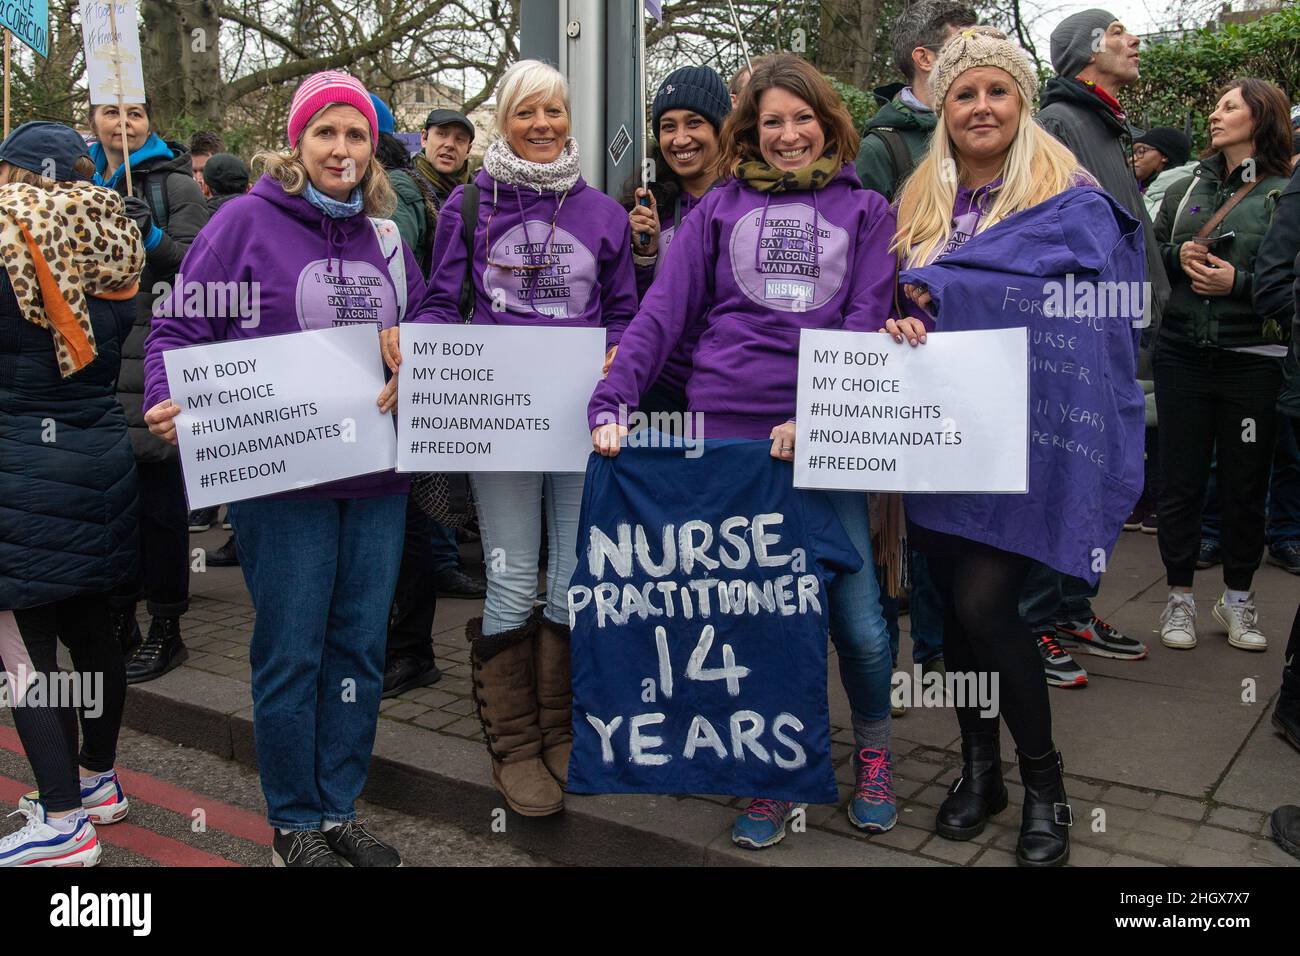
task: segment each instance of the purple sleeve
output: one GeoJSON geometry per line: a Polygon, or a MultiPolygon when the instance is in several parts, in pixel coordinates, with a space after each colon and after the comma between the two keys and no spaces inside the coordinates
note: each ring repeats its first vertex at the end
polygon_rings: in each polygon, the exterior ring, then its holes
{"type": "Polygon", "coordinates": [[[430,277],[424,287],[423,297],[416,308],[408,309],[408,321],[453,323],[461,321],[459,309],[460,294],[467,266],[469,254],[464,245],[462,233],[461,203],[462,187],[457,186],[439,209],[431,258],[430,277]]]}
{"type": "Polygon", "coordinates": [[[850,331],[879,331],[893,312],[893,303],[896,280],[896,259],[889,249],[896,227],[895,214],[879,194],[868,189],[854,194],[867,197],[867,213],[860,222],[855,243],[853,272],[847,298],[847,307],[843,329],[850,331]]]}
{"type": "MultiPolygon", "coordinates": [[[[143,407],[146,411],[170,396],[163,354],[172,349],[219,341],[226,338],[226,326],[233,316],[219,315],[187,315],[184,303],[184,287],[177,286],[165,296],[160,296],[155,303],[150,333],[145,342],[144,367],[145,382],[143,407]],[[160,309],[169,315],[158,315],[160,309]]],[[[205,236],[201,232],[191,244],[180,266],[177,276],[183,276],[186,284],[197,283],[208,289],[207,283],[222,283],[241,280],[241,276],[231,274],[205,236]]]]}
{"type": "Polygon", "coordinates": [[[602,262],[600,267],[601,303],[601,320],[607,331],[606,349],[619,344],[637,310],[639,299],[635,271],[632,258],[630,224],[624,215],[616,247],[619,251],[617,257],[602,262]]]}
{"type": "MultiPolygon", "coordinates": [[[[619,350],[607,376],[594,391],[588,407],[589,424],[592,428],[616,421],[620,405],[633,409],[638,407],[641,395],[658,377],[667,359],[680,340],[686,325],[708,312],[709,300],[706,270],[698,264],[713,261],[705,253],[705,227],[708,217],[702,214],[686,218],[668,249],[662,265],[662,280],[653,284],[619,343],[619,350]]],[[[624,248],[630,257],[630,246],[625,243],[624,248]]]]}

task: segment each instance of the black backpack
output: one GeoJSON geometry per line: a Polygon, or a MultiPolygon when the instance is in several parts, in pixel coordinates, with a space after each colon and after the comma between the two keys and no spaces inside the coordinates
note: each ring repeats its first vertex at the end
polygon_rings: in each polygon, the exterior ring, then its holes
{"type": "Polygon", "coordinates": [[[867,131],[867,135],[876,134],[886,147],[894,174],[892,195],[888,197],[891,202],[895,199],[899,186],[913,172],[914,165],[910,152],[900,132],[893,127],[872,127],[867,131]]]}

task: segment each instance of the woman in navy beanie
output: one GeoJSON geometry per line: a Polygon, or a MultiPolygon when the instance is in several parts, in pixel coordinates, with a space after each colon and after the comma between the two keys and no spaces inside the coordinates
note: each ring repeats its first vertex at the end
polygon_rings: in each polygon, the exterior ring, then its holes
{"type": "MultiPolygon", "coordinates": [[[[731,110],[731,100],[722,78],[709,66],[688,66],[675,69],[660,85],[652,103],[651,120],[655,173],[649,189],[639,188],[640,170],[636,171],[627,193],[638,296],[643,297],[657,274],[658,267],[683,217],[695,206],[716,180],[715,166],[722,123],[731,110]]],[[[685,384],[700,329],[689,330],[666,364],[658,381],[642,396],[642,411],[686,411],[685,384]]]]}

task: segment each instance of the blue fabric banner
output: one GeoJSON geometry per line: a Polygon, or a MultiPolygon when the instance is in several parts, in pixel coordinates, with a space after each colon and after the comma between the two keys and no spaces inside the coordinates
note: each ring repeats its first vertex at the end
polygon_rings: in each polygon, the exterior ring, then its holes
{"type": "Polygon", "coordinates": [[[567,789],[580,793],[631,792],[757,796],[805,802],[835,802],[837,794],[831,763],[827,698],[827,584],[836,574],[861,568],[862,561],[822,493],[793,489],[791,466],[771,458],[767,441],[704,441],[702,448],[630,447],[613,459],[592,455],[587,471],[578,542],[578,563],[568,594],[571,628],[574,745],[567,789]]]}

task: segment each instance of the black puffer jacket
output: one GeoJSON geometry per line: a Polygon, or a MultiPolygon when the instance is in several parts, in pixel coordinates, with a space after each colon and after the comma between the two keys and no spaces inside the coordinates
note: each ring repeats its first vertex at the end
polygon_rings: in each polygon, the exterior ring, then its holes
{"type": "MultiPolygon", "coordinates": [[[[156,286],[161,283],[171,284],[192,241],[210,217],[210,211],[192,172],[190,152],[181,143],[165,141],[174,157],[150,159],[133,168],[134,194],[148,202],[164,234],[163,240],[148,254],[136,302],[137,312],[135,325],[122,347],[122,363],[118,395],[130,426],[132,443],[138,460],[153,462],[176,459],[176,447],[151,435],[144,423],[142,406],[144,385],[143,362],[145,341],[149,333],[156,286]],[[161,178],[167,208],[164,215],[155,202],[155,190],[150,183],[161,178]]],[[[119,191],[126,195],[124,182],[119,191]]]]}
{"type": "Polygon", "coordinates": [[[136,472],[126,420],[114,394],[122,341],[131,328],[135,314],[134,302],[88,299],[97,350],[96,361],[66,379],[59,374],[51,332],[23,319],[6,270],[0,268],[0,610],[24,609],[82,594],[108,591],[135,570],[136,472]]]}

